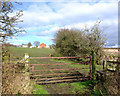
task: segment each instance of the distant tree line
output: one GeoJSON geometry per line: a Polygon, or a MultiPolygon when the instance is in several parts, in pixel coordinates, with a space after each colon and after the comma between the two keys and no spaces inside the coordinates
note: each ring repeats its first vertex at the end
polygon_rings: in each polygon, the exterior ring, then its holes
{"type": "MultiPolygon", "coordinates": [[[[39,41],[35,41],[33,44],[37,49],[40,44],[40,42],[39,41]]],[[[33,45],[32,44],[31,42],[28,42],[28,44],[22,44],[22,46],[25,45],[29,48],[33,45]]]]}
{"type": "Polygon", "coordinates": [[[52,44],[50,45],[49,46],[50,49],[55,49],[55,44],[52,44]]]}

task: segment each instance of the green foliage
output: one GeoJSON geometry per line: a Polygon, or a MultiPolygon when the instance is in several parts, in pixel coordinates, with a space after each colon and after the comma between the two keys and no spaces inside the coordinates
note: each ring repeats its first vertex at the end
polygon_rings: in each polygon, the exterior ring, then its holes
{"type": "Polygon", "coordinates": [[[2,62],[6,62],[10,61],[10,56],[9,49],[7,44],[2,44],[2,62]]]}
{"type": "Polygon", "coordinates": [[[68,86],[68,83],[61,83],[58,85],[63,86],[68,86]]]}
{"type": "Polygon", "coordinates": [[[55,44],[55,48],[56,54],[64,56],[76,56],[87,55],[91,55],[92,50],[93,51],[95,52],[97,57],[96,60],[98,61],[102,55],[103,53],[102,54],[102,49],[101,49],[103,46],[105,42],[105,39],[103,33],[102,35],[103,29],[102,31],[99,27],[100,22],[97,21],[94,26],[88,29],[88,28],[82,30],[70,29],[62,29],[57,32],[54,39],[53,40],[55,44]]]}
{"type": "Polygon", "coordinates": [[[95,61],[96,57],[95,59],[95,54],[92,50],[91,56],[92,54],[92,74],[93,80],[96,80],[96,65],[95,61]]]}
{"type": "Polygon", "coordinates": [[[40,45],[40,42],[39,41],[35,41],[33,44],[37,47],[36,48],[40,45]]]}
{"type": "Polygon", "coordinates": [[[44,89],[42,85],[40,85],[36,84],[35,86],[34,84],[33,93],[34,94],[42,94],[40,95],[45,94],[49,94],[47,90],[45,88],[44,89]]]}
{"type": "Polygon", "coordinates": [[[84,43],[79,41],[83,40],[82,41],[84,40],[83,36],[84,38],[82,31],[76,30],[62,29],[60,30],[56,33],[56,35],[54,41],[56,45],[56,50],[55,48],[56,52],[57,53],[58,53],[64,56],[76,56],[81,52],[79,51],[83,51],[78,47],[84,44],[81,43],[84,43]]]}
{"type": "Polygon", "coordinates": [[[91,83],[91,81],[87,81],[83,82],[79,82],[71,83],[71,86],[73,86],[73,93],[76,94],[84,94],[89,95],[90,94],[89,90],[89,86],[91,83]]]}
{"type": "Polygon", "coordinates": [[[49,46],[51,50],[52,49],[55,49],[55,44],[53,44],[49,46]]]}
{"type": "Polygon", "coordinates": [[[31,45],[32,46],[31,42],[29,42],[28,45],[29,49],[31,45]]]}

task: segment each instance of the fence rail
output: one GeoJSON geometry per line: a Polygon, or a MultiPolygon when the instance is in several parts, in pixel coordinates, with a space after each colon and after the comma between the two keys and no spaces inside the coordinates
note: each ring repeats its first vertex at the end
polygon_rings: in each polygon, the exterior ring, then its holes
{"type": "Polygon", "coordinates": [[[55,65],[64,65],[77,64],[89,64],[90,62],[85,63],[81,62],[82,63],[63,63],[59,64],[61,63],[53,64],[30,64],[30,66],[37,66],[41,65],[42,66],[55,65]]]}
{"type": "Polygon", "coordinates": [[[68,70],[74,70],[85,69],[89,69],[87,68],[70,68],[68,69],[55,69],[43,70],[31,70],[31,72],[35,72],[42,71],[55,71],[68,70]]]}
{"type": "Polygon", "coordinates": [[[74,58],[91,58],[88,56],[82,56],[80,57],[30,57],[30,59],[60,59],[71,58],[71,59],[74,58]]]}
{"type": "MultiPolygon", "coordinates": [[[[51,74],[47,74],[37,75],[29,75],[35,77],[48,76],[54,76],[63,75],[61,76],[66,75],[79,75],[81,73],[55,73],[51,74]]],[[[90,73],[88,72],[83,72],[86,73],[90,73]]]]}

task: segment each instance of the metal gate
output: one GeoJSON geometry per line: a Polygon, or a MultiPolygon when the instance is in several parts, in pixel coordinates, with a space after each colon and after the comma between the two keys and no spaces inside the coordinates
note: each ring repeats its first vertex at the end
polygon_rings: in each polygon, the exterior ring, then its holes
{"type": "Polygon", "coordinates": [[[90,56],[85,56],[87,57],[30,57],[29,60],[30,75],[30,79],[36,80],[35,81],[39,84],[46,84],[51,83],[68,82],[73,82],[78,81],[91,79],[91,65],[92,61],[90,56]],[[36,60],[34,59],[38,60],[42,60],[47,61],[47,59],[51,60],[72,59],[79,59],[79,62],[75,63],[66,63],[62,62],[61,64],[61,62],[53,63],[55,64],[51,63],[52,62],[46,64],[46,63],[38,61],[39,64],[31,64],[31,60],[36,60]],[[80,60],[80,58],[89,59],[89,61],[88,62],[84,62],[80,60]],[[86,66],[88,67],[83,67],[86,66]],[[86,74],[88,75],[85,75],[86,74]]]}

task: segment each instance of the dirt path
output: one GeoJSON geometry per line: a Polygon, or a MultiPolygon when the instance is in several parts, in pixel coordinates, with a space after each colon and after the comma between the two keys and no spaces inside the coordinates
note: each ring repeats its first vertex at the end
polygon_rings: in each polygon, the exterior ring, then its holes
{"type": "Polygon", "coordinates": [[[49,93],[50,94],[73,94],[72,89],[73,88],[70,84],[66,83],[58,83],[56,84],[50,84],[44,85],[44,86],[49,93]],[[65,85],[62,85],[63,84],[65,85]]]}

